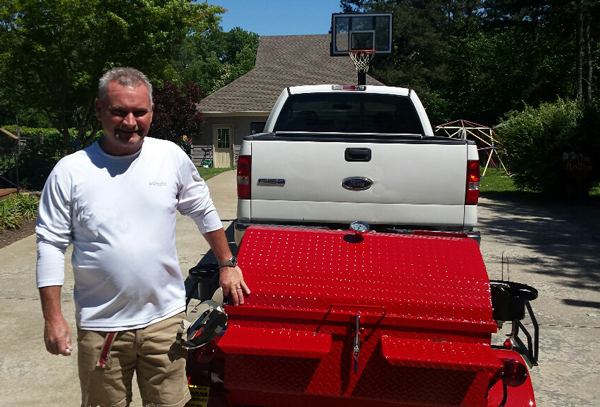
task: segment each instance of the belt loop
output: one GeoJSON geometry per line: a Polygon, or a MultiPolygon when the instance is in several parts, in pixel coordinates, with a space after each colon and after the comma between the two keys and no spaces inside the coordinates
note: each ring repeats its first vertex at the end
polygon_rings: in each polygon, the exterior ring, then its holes
{"type": "Polygon", "coordinates": [[[105,339],[100,356],[97,362],[96,367],[101,367],[99,368],[105,369],[109,356],[110,351],[116,337],[116,332],[111,332],[106,335],[105,339]]]}

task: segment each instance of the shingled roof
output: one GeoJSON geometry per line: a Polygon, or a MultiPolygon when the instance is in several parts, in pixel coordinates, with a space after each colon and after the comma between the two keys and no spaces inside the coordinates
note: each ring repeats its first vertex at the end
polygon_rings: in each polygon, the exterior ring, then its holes
{"type": "MultiPolygon", "coordinates": [[[[218,90],[201,101],[199,108],[203,113],[236,113],[269,112],[280,93],[285,87],[300,85],[333,84],[357,84],[357,73],[352,62],[349,57],[330,57],[330,35],[298,35],[296,36],[260,36],[255,68],[246,74],[218,90]]],[[[367,75],[367,84],[382,85],[382,83],[367,75]]]]}

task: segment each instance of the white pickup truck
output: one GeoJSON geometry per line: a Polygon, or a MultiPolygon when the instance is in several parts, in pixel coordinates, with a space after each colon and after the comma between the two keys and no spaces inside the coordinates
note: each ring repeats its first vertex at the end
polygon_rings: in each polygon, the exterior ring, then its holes
{"type": "Polygon", "coordinates": [[[264,133],[246,136],[241,146],[237,173],[238,195],[237,221],[235,225],[236,244],[240,244],[245,229],[253,224],[341,228],[346,229],[351,221],[358,220],[370,223],[371,230],[389,232],[424,230],[463,232],[478,240],[480,234],[472,229],[477,223],[477,205],[479,193],[479,164],[477,148],[472,141],[435,136],[424,108],[415,92],[405,88],[359,85],[318,85],[291,87],[284,89],[274,106],[266,123],[264,133]]]}

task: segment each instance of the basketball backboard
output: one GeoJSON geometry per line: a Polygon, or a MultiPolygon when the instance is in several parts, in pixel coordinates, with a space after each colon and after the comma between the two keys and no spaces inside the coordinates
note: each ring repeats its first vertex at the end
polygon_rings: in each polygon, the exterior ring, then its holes
{"type": "Polygon", "coordinates": [[[378,53],[388,54],[392,52],[392,13],[334,13],[332,16],[332,33],[331,56],[339,56],[348,55],[350,50],[369,50],[373,49],[378,53]]]}

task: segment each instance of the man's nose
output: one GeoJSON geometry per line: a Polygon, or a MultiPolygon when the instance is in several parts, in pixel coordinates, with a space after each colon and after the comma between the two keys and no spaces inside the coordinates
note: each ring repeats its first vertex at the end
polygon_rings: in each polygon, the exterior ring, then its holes
{"type": "Polygon", "coordinates": [[[131,126],[135,126],[136,124],[136,120],[134,114],[130,112],[125,116],[124,121],[125,124],[131,126]]]}

